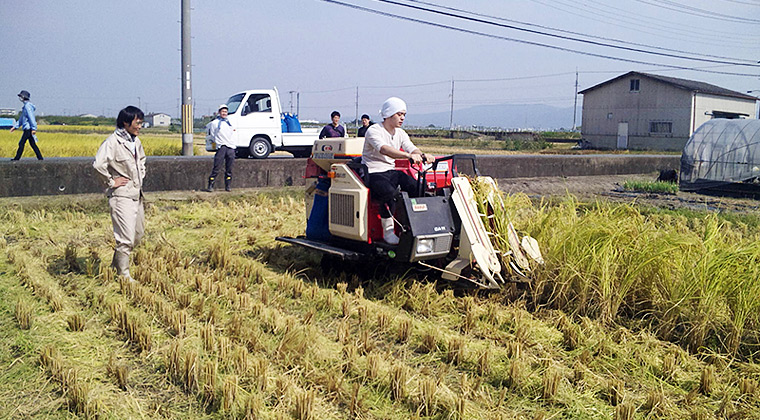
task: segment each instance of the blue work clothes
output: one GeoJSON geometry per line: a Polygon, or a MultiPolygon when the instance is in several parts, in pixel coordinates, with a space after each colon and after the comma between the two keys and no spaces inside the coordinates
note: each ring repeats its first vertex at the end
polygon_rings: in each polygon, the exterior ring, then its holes
{"type": "Polygon", "coordinates": [[[37,124],[35,116],[36,107],[32,103],[28,101],[24,101],[21,112],[18,122],[14,124],[14,128],[20,128],[23,130],[37,130],[37,124]]]}

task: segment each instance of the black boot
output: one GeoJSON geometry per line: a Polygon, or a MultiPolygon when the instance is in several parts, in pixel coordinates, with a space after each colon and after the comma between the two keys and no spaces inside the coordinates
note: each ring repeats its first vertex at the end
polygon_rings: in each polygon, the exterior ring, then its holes
{"type": "Polygon", "coordinates": [[[215,178],[211,177],[209,177],[208,184],[208,186],[206,190],[208,192],[213,192],[215,182],[215,178]]]}
{"type": "Polygon", "coordinates": [[[231,177],[226,177],[225,180],[225,191],[231,191],[231,177]]]}

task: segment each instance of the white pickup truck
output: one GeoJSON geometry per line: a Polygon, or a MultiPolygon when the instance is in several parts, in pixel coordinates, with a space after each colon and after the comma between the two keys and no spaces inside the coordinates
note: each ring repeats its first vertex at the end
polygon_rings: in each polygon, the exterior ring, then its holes
{"type": "MultiPolygon", "coordinates": [[[[237,157],[251,157],[259,159],[267,158],[272,151],[285,151],[290,153],[295,157],[309,157],[314,143],[318,138],[319,128],[304,129],[300,132],[283,132],[281,118],[282,110],[277,88],[265,90],[249,90],[232,95],[227,101],[228,111],[228,118],[234,130],[233,140],[237,148],[237,157]]],[[[216,147],[211,138],[206,137],[206,151],[215,151],[216,147]]]]}

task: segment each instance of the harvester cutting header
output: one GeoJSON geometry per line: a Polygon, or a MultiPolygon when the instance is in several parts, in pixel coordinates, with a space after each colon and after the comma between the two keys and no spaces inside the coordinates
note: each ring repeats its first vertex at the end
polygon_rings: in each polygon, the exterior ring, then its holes
{"type": "MultiPolygon", "coordinates": [[[[498,234],[493,216],[495,209],[504,207],[493,179],[479,175],[475,156],[471,154],[458,154],[430,159],[414,155],[412,159],[392,158],[410,154],[364,144],[375,141],[368,129],[367,138],[328,138],[315,141],[306,166],[305,177],[314,180],[306,189],[307,220],[305,236],[276,238],[277,240],[316,250],[323,254],[323,266],[345,267],[347,262],[359,263],[361,267],[376,267],[379,262],[414,265],[425,270],[439,272],[442,278],[468,288],[500,289],[509,281],[526,282],[532,264],[542,261],[534,240],[525,236],[522,247],[513,228],[509,223],[505,240],[499,242],[510,243],[510,250],[502,252],[494,248],[490,237],[498,234]],[[383,175],[388,178],[400,178],[402,187],[393,189],[387,194],[377,186],[377,175],[370,183],[373,162],[366,158],[376,150],[382,150],[381,163],[391,166],[383,175]],[[486,192],[481,203],[476,200],[471,181],[486,192]],[[525,249],[534,262],[529,261],[521,248],[525,249]]],[[[400,127],[406,109],[391,118],[401,119],[393,123],[400,127]]],[[[392,137],[396,135],[391,128],[390,133],[383,131],[378,134],[392,137]]],[[[376,134],[386,128],[373,126],[376,134]]],[[[411,151],[409,146],[402,146],[403,150],[411,151]]]]}

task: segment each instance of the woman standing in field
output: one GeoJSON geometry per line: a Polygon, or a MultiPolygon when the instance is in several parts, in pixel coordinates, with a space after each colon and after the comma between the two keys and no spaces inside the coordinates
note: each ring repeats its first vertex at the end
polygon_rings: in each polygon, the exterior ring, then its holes
{"type": "Polygon", "coordinates": [[[112,263],[118,274],[133,282],[129,270],[129,257],[132,249],[138,245],[144,233],[143,180],[145,176],[145,152],[138,136],[143,123],[144,114],[138,107],[128,106],[119,112],[116,123],[117,129],[101,145],[96,154],[93,166],[99,176],[107,186],[105,192],[109,202],[116,246],[112,263]]]}

